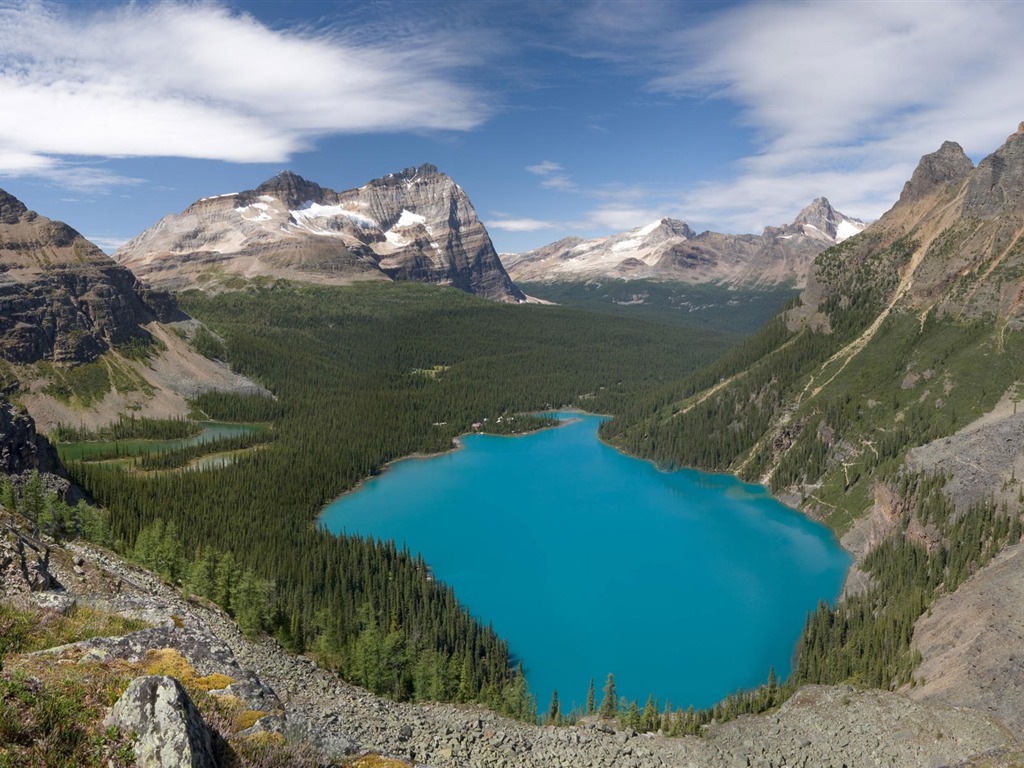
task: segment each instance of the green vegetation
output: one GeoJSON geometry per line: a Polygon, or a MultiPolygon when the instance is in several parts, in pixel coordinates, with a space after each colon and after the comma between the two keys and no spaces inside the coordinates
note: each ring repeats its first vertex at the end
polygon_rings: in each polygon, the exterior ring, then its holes
{"type": "Polygon", "coordinates": [[[209,393],[196,399],[196,407],[214,419],[273,422],[275,441],[214,472],[133,473],[96,462],[70,461],[70,472],[111,514],[111,528],[117,545],[188,589],[221,602],[253,631],[270,630],[290,649],[312,653],[352,681],[399,699],[477,700],[515,716],[533,719],[537,710],[520,669],[512,667],[507,645],[468,614],[446,585],[432,581],[425,562],[391,543],[330,535],[314,526],[315,516],[323,505],[401,456],[450,450],[454,438],[478,425],[488,431],[509,432],[546,425],[550,420],[529,414],[569,404],[613,414],[637,394],[667,385],[715,358],[729,341],[709,331],[661,326],[561,307],[497,305],[457,291],[415,284],[374,284],[345,289],[280,284],[215,296],[184,294],[181,306],[222,338],[232,366],[269,388],[276,398],[209,393]]]}
{"type": "Polygon", "coordinates": [[[52,436],[57,441],[63,443],[101,441],[112,441],[134,439],[161,440],[171,440],[184,438],[199,434],[203,427],[196,421],[185,419],[164,419],[138,418],[133,414],[128,417],[120,415],[117,422],[97,430],[78,428],[62,424],[57,427],[52,436]]]}
{"type": "MultiPolygon", "coordinates": [[[[35,365],[40,374],[50,381],[42,391],[54,398],[73,407],[86,408],[102,400],[109,391],[128,392],[138,391],[151,392],[151,387],[131,366],[119,348],[118,352],[108,351],[95,361],[76,365],[65,365],[39,361],[35,365]]],[[[140,343],[122,348],[124,352],[133,359],[143,359],[152,352],[153,345],[140,343]]]]}
{"type": "Polygon", "coordinates": [[[56,492],[46,488],[38,471],[32,471],[27,479],[19,478],[18,484],[9,476],[0,476],[0,507],[19,514],[26,518],[41,532],[59,541],[64,539],[85,538],[103,545],[110,544],[108,511],[80,501],[76,506],[70,506],[63,501],[56,492]]]}
{"type": "Polygon", "coordinates": [[[912,519],[934,527],[941,540],[930,552],[924,545],[903,535],[889,538],[868,555],[862,568],[874,577],[874,586],[862,593],[847,598],[834,607],[822,604],[809,618],[801,640],[793,681],[831,684],[845,682],[890,689],[912,682],[912,670],[919,660],[910,652],[914,624],[938,596],[953,592],[969,575],[985,565],[1004,547],[1021,539],[1021,515],[998,509],[994,504],[979,504],[958,516],[952,502],[941,492],[946,478],[909,475],[900,480],[900,497],[908,500],[912,513],[902,516],[900,534],[904,534],[912,519]]]}
{"type": "Polygon", "coordinates": [[[25,654],[97,636],[121,635],[147,627],[144,623],[82,607],[74,607],[65,614],[45,609],[18,609],[0,602],[0,768],[29,765],[64,766],[126,766],[135,764],[130,743],[117,729],[104,729],[101,723],[104,712],[116,699],[117,692],[124,690],[130,679],[123,669],[95,664],[56,665],[41,657],[24,657],[11,661],[15,654],[25,654]]]}

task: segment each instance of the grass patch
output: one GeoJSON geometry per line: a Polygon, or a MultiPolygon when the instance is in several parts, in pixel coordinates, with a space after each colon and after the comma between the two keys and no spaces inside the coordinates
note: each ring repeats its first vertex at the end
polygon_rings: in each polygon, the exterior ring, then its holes
{"type": "Polygon", "coordinates": [[[81,606],[72,608],[66,615],[53,610],[40,608],[19,609],[7,604],[0,604],[0,656],[9,653],[29,653],[94,637],[109,636],[122,636],[149,626],[146,622],[130,619],[81,606]]]}
{"type": "Polygon", "coordinates": [[[102,360],[73,366],[59,365],[43,362],[37,364],[40,373],[49,380],[49,384],[43,389],[44,393],[70,406],[85,408],[103,399],[106,394],[111,391],[111,383],[107,365],[102,360]]]}

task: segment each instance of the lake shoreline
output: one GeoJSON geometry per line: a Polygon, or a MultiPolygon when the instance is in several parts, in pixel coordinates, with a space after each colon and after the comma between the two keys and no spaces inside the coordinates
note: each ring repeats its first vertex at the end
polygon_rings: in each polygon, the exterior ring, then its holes
{"type": "MultiPolygon", "coordinates": [[[[582,700],[588,678],[603,679],[611,668],[624,692],[641,699],[651,691],[666,692],[650,668],[669,663],[656,674],[678,688],[670,696],[700,706],[735,690],[760,685],[769,666],[786,674],[808,610],[839,594],[850,559],[828,528],[776,500],[763,486],[743,482],[729,473],[671,472],[648,460],[641,461],[596,438],[600,416],[574,409],[558,411],[559,423],[523,434],[492,437],[533,437],[535,441],[457,439],[447,451],[401,458],[386,465],[396,475],[363,495],[343,494],[317,517],[320,528],[333,533],[393,541],[425,557],[435,577],[453,587],[460,602],[479,620],[491,623],[526,663],[531,688],[542,702],[555,687],[564,703],[582,700]],[[640,625],[693,651],[681,660],[658,660],[656,654],[626,661],[609,648],[629,648],[640,625]],[[558,585],[588,573],[587,591],[523,589],[524,584],[558,585]],[[620,606],[617,621],[606,627],[598,617],[609,598],[620,606]],[[399,467],[408,458],[443,458],[435,468],[414,461],[399,467]],[[729,685],[704,702],[715,677],[729,685]],[[617,565],[610,569],[597,566],[608,555],[617,565]],[[700,669],[682,672],[702,658],[700,669]],[[600,625],[601,643],[592,642],[600,625]]],[[[358,484],[361,491],[384,470],[358,484]]]]}

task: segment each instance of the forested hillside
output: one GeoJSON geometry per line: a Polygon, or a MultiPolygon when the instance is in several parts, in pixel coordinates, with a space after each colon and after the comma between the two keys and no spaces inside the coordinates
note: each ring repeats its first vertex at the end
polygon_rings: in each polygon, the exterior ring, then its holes
{"type": "Polygon", "coordinates": [[[1010,436],[1000,453],[972,454],[966,449],[985,441],[960,435],[962,430],[1000,429],[1013,436],[1024,355],[1024,333],[1021,322],[1024,264],[1022,225],[1024,134],[1022,129],[976,168],[952,141],[922,161],[897,204],[870,229],[818,255],[808,287],[796,304],[712,366],[631,404],[617,420],[603,424],[601,435],[619,447],[668,465],[727,470],[769,485],[774,492],[828,523],[857,556],[858,586],[837,606],[822,606],[808,622],[795,675],[797,682],[857,682],[887,688],[915,682],[914,624],[940,594],[948,594],[1020,535],[1023,492],[1013,464],[1022,447],[1010,436]],[[913,459],[925,445],[940,463],[913,459]]]}
{"type": "Polygon", "coordinates": [[[386,543],[330,535],[315,528],[315,516],[324,504],[399,457],[451,449],[453,438],[479,424],[496,425],[497,417],[569,405],[614,414],[635,396],[680,378],[723,352],[729,340],[720,334],[659,326],[557,307],[496,305],[450,289],[413,285],[374,284],[348,288],[320,288],[281,283],[222,295],[182,294],[182,305],[216,332],[198,335],[196,345],[207,354],[222,357],[273,392],[276,399],[208,394],[195,401],[209,419],[271,423],[274,440],[219,470],[132,472],[103,462],[72,462],[70,472],[110,513],[111,539],[186,587],[227,604],[249,629],[274,632],[290,649],[313,652],[353,681],[400,699],[479,700],[513,714],[532,716],[533,706],[507,645],[465,613],[449,588],[432,580],[423,561],[386,543]]]}

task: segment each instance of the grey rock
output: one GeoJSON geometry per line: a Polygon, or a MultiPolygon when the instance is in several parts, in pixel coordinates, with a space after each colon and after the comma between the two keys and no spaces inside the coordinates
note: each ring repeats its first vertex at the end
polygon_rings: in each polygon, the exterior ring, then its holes
{"type": "Polygon", "coordinates": [[[1024,121],[1016,132],[995,152],[983,159],[972,176],[967,190],[963,206],[963,215],[988,218],[1004,214],[1019,214],[1024,212],[1024,121]]]}
{"type": "Polygon", "coordinates": [[[106,254],[69,226],[31,212],[15,198],[0,189],[0,356],[16,363],[30,363],[45,359],[60,362],[82,362],[91,361],[108,349],[135,339],[148,340],[151,334],[141,326],[154,320],[168,322],[185,318],[170,295],[143,287],[131,272],[113,262],[106,254]]]}
{"type": "Polygon", "coordinates": [[[923,156],[909,181],[905,184],[898,203],[910,203],[921,199],[953,181],[965,178],[975,167],[960,145],[952,141],[945,141],[937,151],[923,156]]]}
{"type": "Polygon", "coordinates": [[[161,676],[148,676],[135,679],[115,705],[107,724],[116,726],[125,732],[134,732],[138,735],[133,746],[139,768],[217,768],[218,763],[215,755],[210,731],[198,710],[179,681],[171,677],[161,676]]]}

